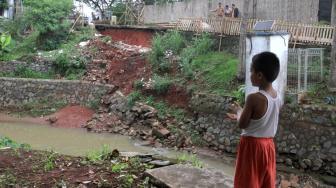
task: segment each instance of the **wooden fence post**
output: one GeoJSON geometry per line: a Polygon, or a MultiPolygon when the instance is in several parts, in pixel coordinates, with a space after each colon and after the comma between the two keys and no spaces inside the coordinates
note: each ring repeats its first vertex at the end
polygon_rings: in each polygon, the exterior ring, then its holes
{"type": "Polygon", "coordinates": [[[333,0],[332,2],[332,6],[331,25],[334,26],[333,37],[332,47],[331,56],[331,65],[330,70],[331,70],[330,74],[330,78],[329,85],[331,90],[336,91],[336,0],[333,0]]]}
{"type": "Polygon", "coordinates": [[[245,72],[246,54],[246,43],[247,29],[248,13],[250,0],[244,0],[242,21],[240,28],[240,34],[239,53],[239,60],[238,73],[238,77],[239,79],[243,79],[245,76],[245,72]]]}

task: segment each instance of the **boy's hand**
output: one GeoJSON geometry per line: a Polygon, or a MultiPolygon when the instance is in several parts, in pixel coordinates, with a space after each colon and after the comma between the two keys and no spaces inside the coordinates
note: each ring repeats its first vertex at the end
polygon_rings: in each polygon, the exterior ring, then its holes
{"type": "Polygon", "coordinates": [[[233,120],[237,120],[238,118],[239,117],[235,114],[229,113],[225,114],[227,115],[229,119],[233,120]]]}
{"type": "Polygon", "coordinates": [[[237,112],[242,111],[242,107],[236,102],[234,102],[229,108],[229,110],[233,113],[237,114],[237,112]]]}

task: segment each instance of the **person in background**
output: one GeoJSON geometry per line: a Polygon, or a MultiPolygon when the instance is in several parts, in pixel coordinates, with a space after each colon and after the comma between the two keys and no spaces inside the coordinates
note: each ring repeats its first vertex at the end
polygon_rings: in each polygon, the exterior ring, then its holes
{"type": "Polygon", "coordinates": [[[239,9],[234,5],[236,4],[232,4],[232,17],[234,18],[238,18],[239,16],[239,9]]]}
{"type": "Polygon", "coordinates": [[[227,5],[225,5],[225,17],[232,17],[232,9],[227,5]]]}
{"type": "Polygon", "coordinates": [[[225,12],[221,2],[220,3],[219,1],[218,6],[215,10],[211,10],[211,12],[216,12],[216,15],[219,17],[223,17],[225,12]]]}

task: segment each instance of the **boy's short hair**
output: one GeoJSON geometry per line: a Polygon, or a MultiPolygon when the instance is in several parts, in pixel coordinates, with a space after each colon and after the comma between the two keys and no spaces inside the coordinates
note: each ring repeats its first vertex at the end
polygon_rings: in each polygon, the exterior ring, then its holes
{"type": "Polygon", "coordinates": [[[272,83],[277,77],[279,73],[280,69],[280,63],[279,59],[274,53],[270,52],[263,52],[256,55],[252,58],[252,66],[255,72],[261,72],[264,76],[267,81],[272,83]]]}

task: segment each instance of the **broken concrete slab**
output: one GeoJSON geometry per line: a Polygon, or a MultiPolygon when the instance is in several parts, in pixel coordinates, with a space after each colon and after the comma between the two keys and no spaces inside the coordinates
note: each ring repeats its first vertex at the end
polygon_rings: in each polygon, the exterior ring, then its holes
{"type": "Polygon", "coordinates": [[[217,170],[211,169],[202,169],[186,165],[182,165],[173,165],[156,169],[146,170],[146,176],[150,177],[152,183],[159,187],[176,188],[233,188],[233,182],[232,178],[226,175],[222,172],[217,170]]]}

